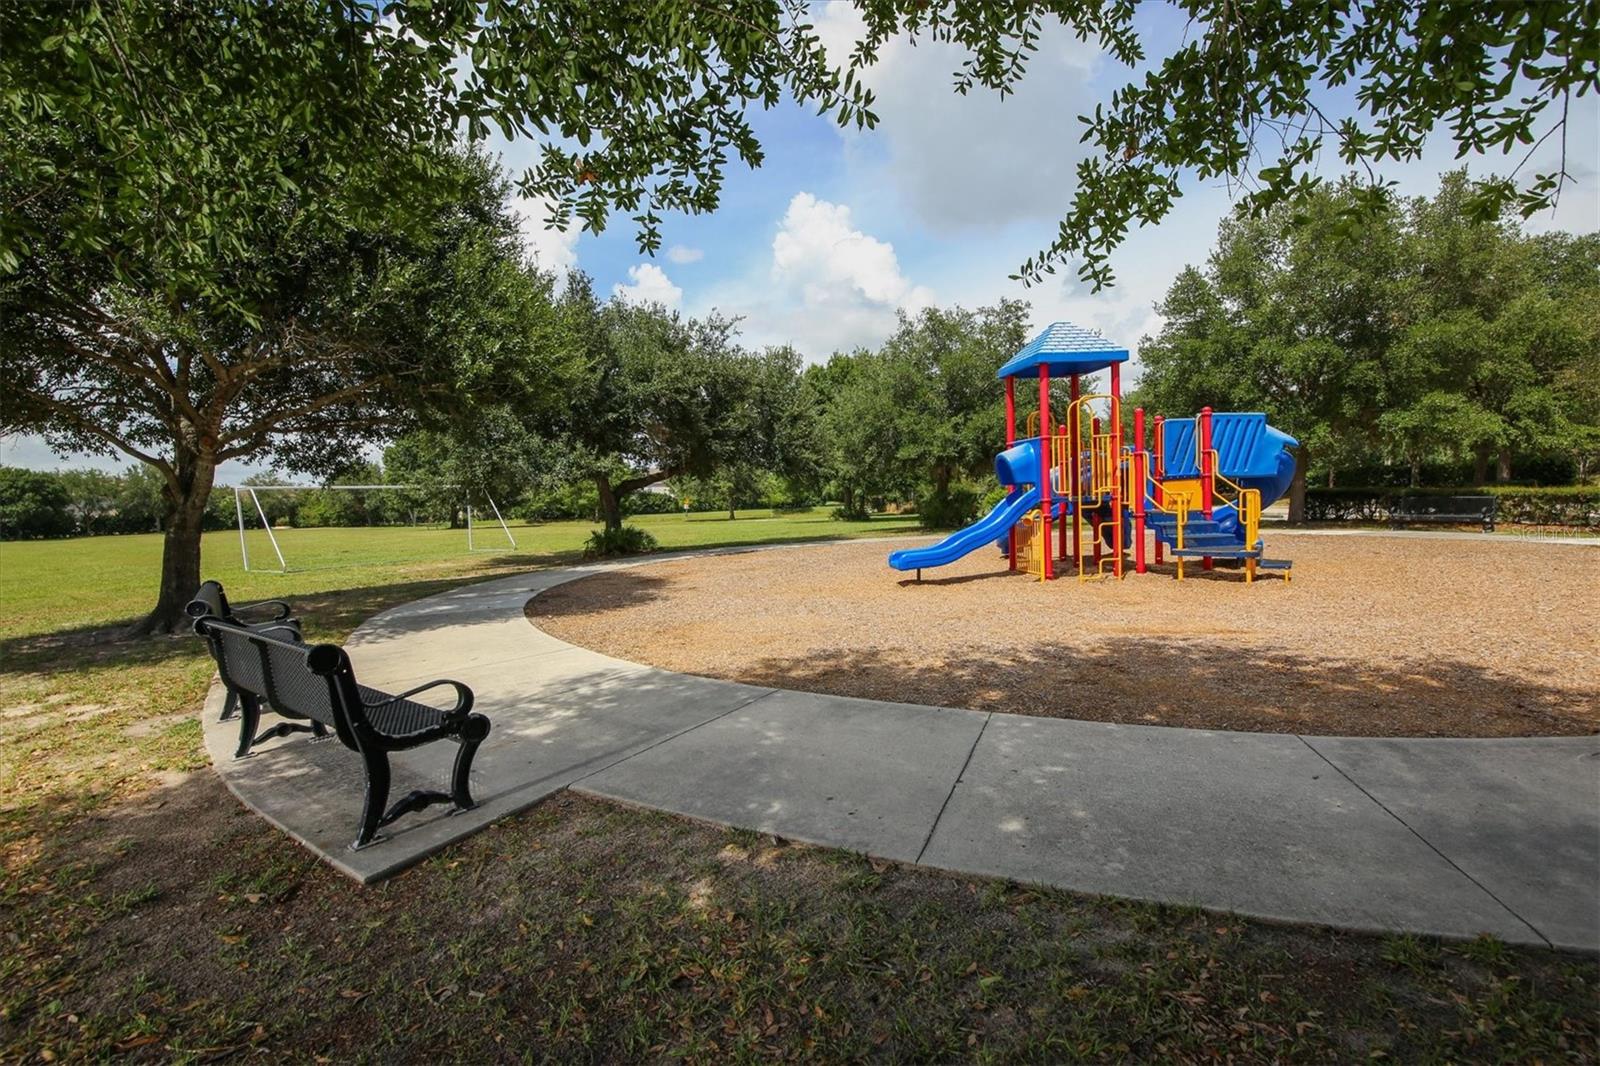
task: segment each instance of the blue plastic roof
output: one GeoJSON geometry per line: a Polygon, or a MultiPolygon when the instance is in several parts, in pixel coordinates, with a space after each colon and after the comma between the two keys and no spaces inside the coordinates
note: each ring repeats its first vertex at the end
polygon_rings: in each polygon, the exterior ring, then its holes
{"type": "Polygon", "coordinates": [[[1047,327],[1036,337],[1021,349],[998,371],[998,377],[1038,378],[1040,365],[1048,366],[1052,376],[1095,372],[1129,359],[1129,352],[1091,330],[1066,322],[1056,322],[1047,327]]]}

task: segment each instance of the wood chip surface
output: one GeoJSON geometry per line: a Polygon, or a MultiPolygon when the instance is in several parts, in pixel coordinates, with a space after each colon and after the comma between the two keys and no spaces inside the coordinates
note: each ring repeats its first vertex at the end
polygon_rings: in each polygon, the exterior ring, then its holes
{"type": "Polygon", "coordinates": [[[1170,564],[1150,574],[1080,584],[1073,574],[1049,584],[1006,571],[1004,560],[986,548],[949,567],[927,571],[921,584],[887,567],[885,543],[828,545],[695,558],[606,573],[557,587],[529,603],[533,623],[572,643],[670,670],[762,685],[884,700],[1112,722],[1319,735],[1486,737],[1600,733],[1600,550],[1521,542],[1272,533],[1268,555],[1294,559],[1293,582],[1266,575],[1246,586],[1241,572],[1187,566],[1184,582],[1172,580],[1170,564]]]}

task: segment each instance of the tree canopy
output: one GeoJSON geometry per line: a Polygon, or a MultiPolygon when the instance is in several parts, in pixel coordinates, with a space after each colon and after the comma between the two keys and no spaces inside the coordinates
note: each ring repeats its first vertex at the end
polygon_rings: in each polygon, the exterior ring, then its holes
{"type": "MultiPolygon", "coordinates": [[[[877,123],[861,75],[897,37],[952,42],[966,50],[952,89],[1009,92],[1022,77],[1052,19],[1133,70],[1152,62],[1136,31],[1132,1],[1055,0],[1010,5],[856,0],[866,31],[847,57],[827,54],[803,4],[766,0],[636,0],[598,5],[577,0],[283,0],[178,0],[157,6],[120,0],[6,6],[0,60],[0,167],[13,177],[5,190],[0,271],[60,238],[71,251],[100,250],[119,273],[160,262],[163,280],[216,293],[207,264],[218,254],[251,246],[273,203],[296,202],[307,227],[346,225],[404,209],[384,197],[390,179],[421,187],[439,175],[429,150],[456,134],[538,138],[542,152],[517,184],[551,205],[551,221],[599,231],[617,211],[629,215],[644,251],[658,248],[663,214],[715,210],[730,160],[758,167],[764,156],[748,114],[790,98],[853,126],[877,123]],[[60,234],[41,226],[29,207],[43,198],[59,201],[60,234]]],[[[1189,180],[1237,182],[1251,211],[1307,203],[1321,182],[1314,169],[1326,144],[1347,164],[1368,166],[1370,181],[1356,208],[1377,203],[1380,164],[1417,158],[1430,134],[1447,135],[1461,151],[1522,152],[1564,132],[1571,99],[1600,86],[1600,30],[1593,4],[1466,4],[1445,0],[1254,0],[1225,4],[1178,0],[1173,13],[1190,24],[1183,42],[1083,118],[1094,153],[1081,164],[1058,234],[1019,270],[1031,282],[1069,262],[1097,287],[1111,280],[1109,257],[1131,227],[1160,221],[1189,180]],[[1317,94],[1354,90],[1351,114],[1325,114],[1317,94]]],[[[1552,204],[1567,177],[1564,151],[1557,166],[1523,180],[1518,173],[1477,183],[1471,208],[1480,219],[1514,205],[1526,215],[1552,204]]]]}
{"type": "Polygon", "coordinates": [[[1291,508],[1297,516],[1311,468],[1328,477],[1374,464],[1399,463],[1416,483],[1424,462],[1469,460],[1481,485],[1494,459],[1501,480],[1513,477],[1513,457],[1566,456],[1582,470],[1593,464],[1600,411],[1593,383],[1600,365],[1600,236],[1527,238],[1509,216],[1479,221],[1467,201],[1474,195],[1464,171],[1446,174],[1436,195],[1398,203],[1352,228],[1347,209],[1364,194],[1355,180],[1316,194],[1302,219],[1291,219],[1285,207],[1254,219],[1242,208],[1220,226],[1217,245],[1203,268],[1189,267],[1174,281],[1161,308],[1167,320],[1159,336],[1141,346],[1140,401],[1168,413],[1186,413],[1204,406],[1264,410],[1301,441],[1301,464],[1291,508]]]}
{"type": "Polygon", "coordinates": [[[978,310],[929,308],[914,317],[902,315],[896,330],[878,350],[836,354],[828,363],[807,369],[804,385],[818,416],[822,481],[843,503],[846,514],[861,515],[872,497],[917,498],[924,518],[937,525],[957,525],[969,518],[975,496],[950,511],[947,500],[953,481],[985,476],[1003,434],[1003,395],[996,373],[1027,339],[1029,307],[1025,302],[1007,300],[978,310]]]}
{"type": "Polygon", "coordinates": [[[568,473],[594,482],[607,529],[620,529],[624,496],[672,478],[703,477],[739,466],[782,469],[797,398],[798,355],[786,347],[756,354],[738,347],[733,322],[716,316],[694,321],[656,305],[638,305],[619,299],[599,302],[586,275],[571,274],[561,301],[562,320],[579,370],[562,385],[568,416],[556,432],[568,473]]]}
{"type": "MultiPolygon", "coordinates": [[[[429,419],[472,423],[505,397],[548,397],[541,386],[556,348],[539,343],[554,321],[548,279],[528,267],[498,169],[481,157],[446,152],[433,165],[453,181],[455,197],[432,205],[427,227],[348,226],[336,232],[307,220],[287,201],[267,210],[273,224],[252,233],[252,244],[212,263],[213,293],[186,289],[162,262],[141,261],[115,273],[103,270],[99,253],[38,252],[0,284],[0,338],[5,346],[0,382],[7,396],[0,429],[39,433],[60,452],[124,453],[154,468],[164,481],[167,542],[159,602],[146,625],[170,629],[198,583],[199,531],[218,463],[251,458],[294,471],[332,473],[350,461],[363,444],[429,419]],[[236,311],[247,294],[254,310],[246,317],[236,311]]],[[[389,195],[402,200],[412,191],[397,184],[389,195]]]]}

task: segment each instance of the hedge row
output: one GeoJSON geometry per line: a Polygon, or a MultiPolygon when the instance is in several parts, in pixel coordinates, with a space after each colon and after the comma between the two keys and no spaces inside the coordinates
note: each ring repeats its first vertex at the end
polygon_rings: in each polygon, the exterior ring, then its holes
{"type": "Polygon", "coordinates": [[[1600,488],[1589,486],[1539,487],[1496,486],[1476,488],[1397,488],[1383,487],[1315,488],[1307,490],[1306,517],[1312,521],[1388,521],[1394,501],[1405,497],[1438,496],[1492,495],[1498,499],[1497,520],[1503,524],[1557,526],[1594,530],[1600,528],[1600,488]]]}

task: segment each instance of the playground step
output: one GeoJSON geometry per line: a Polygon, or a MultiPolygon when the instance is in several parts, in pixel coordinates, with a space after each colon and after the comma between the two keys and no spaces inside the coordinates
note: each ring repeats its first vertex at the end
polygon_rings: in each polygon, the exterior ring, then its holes
{"type": "Polygon", "coordinates": [[[1176,557],[1189,558],[1235,558],[1239,559],[1254,558],[1259,558],[1261,552],[1246,550],[1235,541],[1231,546],[1222,546],[1207,548],[1192,548],[1187,546],[1183,549],[1174,549],[1169,554],[1176,557]]]}
{"type": "Polygon", "coordinates": [[[1194,534],[1186,530],[1184,541],[1184,549],[1205,547],[1236,548],[1240,547],[1240,540],[1235,536],[1223,533],[1216,533],[1194,534]]]}
{"type": "MultiPolygon", "coordinates": [[[[1185,535],[1222,532],[1222,528],[1218,523],[1212,520],[1200,518],[1189,518],[1184,524],[1185,535]]],[[[1146,523],[1149,528],[1165,533],[1172,533],[1176,530],[1177,522],[1164,516],[1159,520],[1147,518],[1146,523]]]]}
{"type": "Polygon", "coordinates": [[[1287,571],[1292,569],[1292,564],[1290,560],[1284,559],[1270,559],[1262,558],[1257,560],[1257,565],[1259,569],[1275,570],[1282,570],[1287,571]]]}

